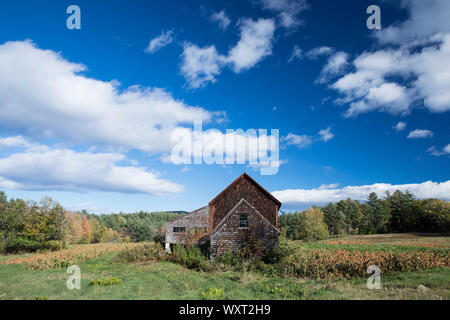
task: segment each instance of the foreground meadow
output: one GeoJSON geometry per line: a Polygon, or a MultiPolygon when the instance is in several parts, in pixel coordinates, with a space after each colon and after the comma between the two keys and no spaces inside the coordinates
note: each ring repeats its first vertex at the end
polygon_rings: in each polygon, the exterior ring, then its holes
{"type": "MultiPolygon", "coordinates": [[[[75,246],[57,254],[33,254],[9,256],[0,256],[0,299],[439,299],[450,300],[450,270],[449,266],[431,268],[419,271],[401,272],[394,272],[381,276],[381,290],[371,290],[366,287],[367,276],[319,278],[270,275],[245,268],[239,270],[227,268],[205,272],[191,269],[177,263],[155,259],[140,262],[126,263],[117,259],[118,252],[139,247],[141,244],[104,244],[75,246]],[[81,290],[67,290],[66,282],[70,274],[66,273],[66,267],[73,263],[79,264],[81,271],[81,290]],[[110,285],[98,285],[104,282],[110,285]],[[97,285],[90,285],[91,281],[97,285]]],[[[377,235],[379,236],[350,237],[314,243],[295,242],[290,244],[302,252],[318,250],[327,254],[335,250],[349,254],[357,252],[371,253],[411,253],[422,252],[426,254],[439,250],[441,258],[448,260],[448,253],[450,246],[450,239],[446,237],[420,237],[413,235],[377,235]]]]}

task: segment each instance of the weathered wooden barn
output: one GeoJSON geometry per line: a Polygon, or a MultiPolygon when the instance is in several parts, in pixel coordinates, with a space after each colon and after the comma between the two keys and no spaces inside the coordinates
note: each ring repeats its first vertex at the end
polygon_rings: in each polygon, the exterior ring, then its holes
{"type": "Polygon", "coordinates": [[[274,249],[278,247],[278,212],[282,204],[247,174],[245,173],[240,176],[204,207],[200,208],[166,224],[166,249],[170,250],[170,244],[183,244],[194,241],[209,241],[211,257],[222,254],[229,250],[239,250],[248,243],[249,239],[257,240],[264,245],[264,249],[274,249]]]}

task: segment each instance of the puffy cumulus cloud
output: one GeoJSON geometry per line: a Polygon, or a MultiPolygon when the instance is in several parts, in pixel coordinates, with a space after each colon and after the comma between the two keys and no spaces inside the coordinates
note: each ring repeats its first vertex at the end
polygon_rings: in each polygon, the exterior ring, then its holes
{"type": "Polygon", "coordinates": [[[213,83],[217,81],[216,76],[220,74],[223,66],[226,62],[226,58],[218,53],[214,46],[205,47],[201,48],[193,44],[185,43],[184,46],[182,55],[181,72],[189,84],[190,88],[200,88],[207,84],[208,82],[213,83]]]}
{"type": "Polygon", "coordinates": [[[346,116],[355,116],[361,113],[373,111],[382,111],[397,114],[406,114],[416,105],[424,105],[430,112],[445,112],[450,110],[450,20],[448,14],[450,7],[450,2],[437,0],[422,1],[418,0],[402,0],[402,4],[409,13],[408,19],[402,23],[391,26],[376,33],[379,42],[383,44],[385,48],[371,52],[365,52],[358,56],[352,63],[353,71],[346,74],[330,86],[343,95],[336,101],[339,105],[349,103],[350,107],[346,112],[346,116]]]}
{"type": "Polygon", "coordinates": [[[339,91],[343,96],[337,100],[338,104],[350,103],[350,107],[345,114],[348,117],[375,110],[385,111],[394,114],[403,113],[407,113],[410,109],[414,94],[413,90],[400,84],[387,80],[388,77],[394,75],[410,75],[408,62],[404,60],[404,53],[400,51],[381,50],[373,53],[364,53],[358,57],[353,61],[353,65],[357,71],[346,74],[331,85],[331,88],[339,91]]]}
{"type": "Polygon", "coordinates": [[[305,135],[298,135],[291,133],[289,133],[286,137],[282,137],[281,141],[285,143],[287,146],[292,145],[293,145],[299,148],[299,149],[303,149],[307,147],[313,143],[313,140],[311,136],[305,135]]]}
{"type": "Polygon", "coordinates": [[[349,198],[356,200],[366,200],[370,193],[374,192],[381,196],[387,191],[392,192],[396,190],[406,191],[407,190],[414,194],[418,199],[429,198],[436,198],[448,201],[450,200],[450,180],[442,183],[429,181],[416,184],[409,184],[395,185],[384,183],[376,183],[371,185],[355,186],[349,186],[342,188],[327,188],[305,189],[290,189],[271,192],[273,195],[282,202],[284,207],[291,208],[301,207],[307,204],[325,204],[329,202],[335,202],[349,198]]]}
{"type": "Polygon", "coordinates": [[[145,193],[159,195],[183,192],[183,186],[160,178],[159,172],[150,172],[144,167],[119,165],[120,163],[131,162],[125,155],[118,153],[106,153],[78,152],[68,149],[57,148],[53,149],[44,145],[40,145],[27,142],[22,136],[10,137],[8,141],[17,141],[18,143],[8,145],[12,147],[22,147],[21,150],[0,158],[0,188],[29,190],[85,191],[89,190],[119,192],[128,192],[145,193]]]}
{"type": "Polygon", "coordinates": [[[270,165],[277,166],[283,162],[278,160],[279,148],[279,140],[278,135],[271,131],[250,129],[246,131],[240,129],[232,130],[228,130],[224,133],[217,129],[210,129],[203,131],[196,131],[186,128],[179,128],[174,133],[171,138],[178,143],[170,155],[166,155],[162,157],[163,162],[177,164],[189,164],[195,162],[195,157],[202,157],[202,162],[209,164],[232,164],[237,163],[241,164],[248,163],[265,167],[270,165]]]}
{"type": "Polygon", "coordinates": [[[253,67],[264,58],[272,53],[272,43],[275,27],[273,20],[269,19],[259,19],[256,21],[250,19],[246,19],[240,22],[241,32],[241,36],[236,46],[231,49],[227,59],[232,65],[233,70],[237,73],[253,67]]]}
{"type": "Polygon", "coordinates": [[[159,36],[154,38],[150,41],[148,46],[145,50],[146,53],[154,53],[158,51],[162,48],[172,43],[173,39],[173,32],[172,30],[168,30],[166,31],[162,31],[162,32],[159,36]]]}
{"type": "Polygon", "coordinates": [[[401,0],[400,2],[403,8],[408,11],[409,17],[404,21],[398,24],[384,28],[375,33],[378,40],[383,43],[395,43],[393,44],[416,42],[425,40],[429,37],[439,33],[450,33],[450,21],[449,17],[450,7],[450,1],[440,0],[429,0],[425,1],[421,0],[401,0]]]}
{"type": "Polygon", "coordinates": [[[54,51],[38,49],[30,40],[23,42],[8,42],[0,45],[0,125],[6,128],[14,129],[34,137],[56,138],[71,142],[127,149],[137,149],[150,152],[164,152],[171,150],[170,134],[178,127],[198,120],[209,121],[214,115],[200,107],[190,106],[181,101],[175,99],[163,89],[133,86],[121,91],[116,81],[106,82],[87,77],[81,73],[87,69],[84,65],[70,62],[54,51]]]}
{"type": "Polygon", "coordinates": [[[231,20],[227,15],[224,10],[219,11],[221,12],[213,12],[210,17],[210,20],[214,22],[218,23],[219,27],[224,30],[230,25],[231,21],[231,20]]]}
{"type": "Polygon", "coordinates": [[[444,112],[450,110],[450,35],[438,37],[440,41],[439,45],[435,45],[413,52],[406,48],[394,50],[389,49],[368,53],[364,53],[354,60],[353,65],[356,71],[346,74],[330,86],[344,95],[337,102],[342,104],[350,102],[350,107],[346,113],[348,117],[371,111],[383,111],[395,114],[404,114],[409,112],[415,102],[423,101],[424,105],[432,112],[444,112]],[[403,79],[398,82],[394,82],[393,77],[403,79]]]}
{"type": "Polygon", "coordinates": [[[440,43],[435,46],[425,48],[419,53],[410,55],[410,63],[412,71],[417,78],[411,85],[418,91],[419,96],[423,101],[425,106],[432,112],[441,112],[450,111],[450,33],[443,36],[437,36],[433,38],[440,43]]]}
{"type": "Polygon", "coordinates": [[[197,88],[205,86],[208,83],[212,83],[216,82],[216,78],[221,72],[224,67],[229,66],[236,74],[253,67],[266,57],[272,53],[272,43],[275,29],[275,25],[273,19],[259,19],[257,20],[245,19],[240,22],[240,39],[236,45],[231,49],[227,55],[223,55],[218,53],[214,45],[201,48],[194,44],[185,44],[183,50],[181,57],[181,73],[186,79],[191,88],[197,88]]]}
{"type": "Polygon", "coordinates": [[[326,142],[334,138],[334,133],[331,132],[331,127],[328,127],[328,128],[320,130],[318,134],[319,134],[321,140],[325,142],[326,142]]]}
{"type": "Polygon", "coordinates": [[[408,134],[407,138],[410,139],[416,139],[427,138],[431,138],[435,135],[434,134],[433,132],[429,130],[419,129],[415,129],[408,134]]]}
{"type": "Polygon", "coordinates": [[[278,13],[278,17],[279,23],[282,27],[290,29],[294,29],[303,24],[303,22],[298,16],[302,11],[307,10],[309,6],[305,0],[260,0],[262,5],[264,9],[274,12],[278,13]]]}
{"type": "Polygon", "coordinates": [[[447,144],[440,152],[436,147],[436,146],[429,147],[427,151],[431,153],[434,156],[438,157],[446,155],[450,155],[450,144],[447,144]]]}
{"type": "Polygon", "coordinates": [[[394,126],[392,127],[398,132],[402,131],[406,128],[407,124],[403,122],[399,122],[394,126]]]}

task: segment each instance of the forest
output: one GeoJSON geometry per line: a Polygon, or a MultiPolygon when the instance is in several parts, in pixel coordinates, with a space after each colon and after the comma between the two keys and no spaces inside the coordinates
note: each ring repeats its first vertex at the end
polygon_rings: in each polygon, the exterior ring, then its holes
{"type": "MultiPolygon", "coordinates": [[[[123,213],[101,214],[91,214],[84,210],[80,212],[72,212],[65,209],[57,202],[47,197],[38,202],[15,199],[7,199],[5,192],[0,192],[0,253],[9,253],[47,251],[56,251],[73,244],[105,243],[116,242],[143,242],[148,241],[163,242],[165,234],[165,223],[185,213],[184,211],[123,213]]],[[[450,202],[434,199],[417,200],[410,192],[396,191],[392,193],[387,193],[381,198],[375,193],[371,193],[365,202],[347,199],[321,207],[314,206],[302,212],[283,213],[279,214],[279,226],[282,233],[291,240],[299,240],[314,241],[354,234],[372,234],[416,232],[450,234],[450,202]]]]}
{"type": "Polygon", "coordinates": [[[279,226],[289,239],[296,240],[319,240],[351,234],[359,234],[363,235],[370,234],[417,232],[424,233],[440,233],[445,234],[450,233],[450,202],[434,199],[418,200],[413,194],[407,191],[403,192],[398,190],[392,193],[387,192],[381,199],[376,193],[370,193],[366,201],[362,202],[350,199],[342,200],[336,203],[330,203],[322,208],[314,206],[303,212],[287,213],[279,215],[279,226]]]}
{"type": "Polygon", "coordinates": [[[89,213],[85,210],[78,212],[73,212],[66,210],[57,202],[49,198],[45,198],[38,202],[15,199],[8,200],[6,194],[0,191],[0,253],[32,252],[49,250],[54,251],[64,248],[71,244],[80,244],[114,242],[127,242],[160,241],[164,234],[164,228],[165,222],[178,216],[183,211],[171,212],[149,212],[106,214],[97,215],[89,213]]]}

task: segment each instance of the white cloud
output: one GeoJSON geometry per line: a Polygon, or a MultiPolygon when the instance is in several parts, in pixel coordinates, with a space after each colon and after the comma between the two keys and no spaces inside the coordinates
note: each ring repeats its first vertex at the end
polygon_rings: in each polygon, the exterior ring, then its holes
{"type": "Polygon", "coordinates": [[[392,127],[398,132],[403,131],[406,127],[407,124],[403,122],[399,122],[394,126],[392,127]]]}
{"type": "Polygon", "coordinates": [[[24,42],[8,42],[0,45],[0,125],[4,128],[17,130],[28,136],[60,139],[64,141],[117,148],[134,149],[151,152],[165,152],[171,150],[170,134],[174,129],[197,120],[209,121],[214,115],[200,107],[190,106],[181,101],[175,99],[163,89],[133,86],[121,91],[116,81],[106,82],[84,76],[82,72],[86,70],[85,66],[67,61],[59,54],[53,51],[40,49],[28,40],[24,42]]]}
{"type": "Polygon", "coordinates": [[[312,144],[312,137],[311,137],[307,135],[298,135],[291,133],[289,133],[286,137],[282,137],[281,141],[286,143],[284,144],[289,145],[294,145],[298,147],[299,149],[303,149],[312,144]]]}
{"type": "Polygon", "coordinates": [[[432,131],[428,130],[418,129],[414,129],[416,130],[411,131],[407,137],[409,139],[413,139],[428,138],[432,138],[434,135],[432,131]]]}
{"type": "Polygon", "coordinates": [[[185,43],[183,52],[181,56],[182,60],[181,65],[181,73],[186,79],[191,88],[197,88],[202,87],[208,83],[212,83],[216,82],[216,78],[225,66],[230,67],[236,73],[252,68],[267,56],[272,53],[272,44],[275,27],[273,20],[269,19],[259,19],[257,20],[245,19],[240,22],[241,33],[239,42],[229,52],[227,56],[219,54],[214,45],[208,46],[201,48],[193,44],[185,43]]]}
{"type": "Polygon", "coordinates": [[[341,51],[336,53],[329,57],[326,65],[322,69],[319,77],[316,81],[316,83],[325,83],[329,81],[333,78],[343,73],[343,72],[348,65],[348,61],[349,55],[346,53],[341,51]]]}
{"type": "Polygon", "coordinates": [[[339,186],[339,183],[334,183],[332,184],[323,184],[317,189],[320,190],[335,189],[339,186]]]}
{"type": "Polygon", "coordinates": [[[272,53],[272,43],[275,26],[273,20],[269,19],[258,19],[256,22],[250,19],[246,19],[240,22],[241,32],[241,36],[236,46],[230,50],[227,60],[230,64],[231,62],[234,72],[238,73],[244,70],[251,68],[267,56],[272,53]]]}
{"type": "Polygon", "coordinates": [[[277,167],[283,163],[279,158],[279,141],[278,136],[274,135],[270,132],[262,133],[252,129],[246,131],[239,129],[223,132],[217,129],[202,130],[201,136],[196,136],[193,130],[186,128],[180,128],[175,131],[173,138],[177,141],[177,146],[170,155],[164,156],[161,158],[163,162],[177,164],[188,164],[192,163],[195,151],[193,141],[198,145],[202,146],[199,153],[203,157],[202,162],[206,163],[211,160],[211,164],[235,163],[242,164],[248,163],[251,165],[260,167],[277,167]]]}
{"type": "Polygon", "coordinates": [[[449,17],[450,7],[450,2],[445,0],[401,0],[402,7],[408,10],[409,16],[407,20],[403,22],[378,31],[375,34],[379,41],[383,43],[392,43],[396,44],[403,43],[407,43],[426,40],[428,38],[438,33],[446,33],[450,32],[450,21],[449,17]]]}
{"type": "Polygon", "coordinates": [[[405,114],[410,112],[413,107],[424,105],[430,112],[445,112],[450,110],[450,20],[447,15],[450,8],[450,2],[433,0],[426,1],[418,0],[402,0],[402,4],[409,12],[409,18],[404,22],[376,32],[379,41],[387,48],[369,52],[365,52],[353,61],[354,72],[349,73],[330,86],[334,89],[338,90],[343,96],[335,102],[339,104],[350,103],[350,109],[346,111],[346,116],[355,116],[361,113],[372,111],[382,111],[397,114],[405,114]]]}
{"type": "Polygon", "coordinates": [[[182,186],[160,178],[158,172],[150,172],[144,167],[118,165],[129,160],[124,155],[119,153],[104,153],[78,152],[68,149],[57,148],[53,149],[43,145],[38,145],[26,142],[21,136],[6,138],[24,142],[19,145],[13,145],[23,147],[21,151],[9,155],[0,159],[0,188],[27,190],[85,191],[91,190],[119,192],[138,192],[158,195],[182,192],[182,186]]]}
{"type": "Polygon", "coordinates": [[[220,28],[224,30],[228,27],[231,22],[230,18],[227,16],[224,10],[219,11],[221,12],[215,12],[211,14],[210,19],[211,21],[216,22],[217,22],[220,28]]]}
{"type": "Polygon", "coordinates": [[[194,44],[186,43],[183,50],[182,57],[181,71],[188,82],[191,88],[197,88],[202,87],[209,82],[213,83],[216,82],[216,76],[220,74],[222,67],[226,61],[225,57],[218,54],[216,50],[215,46],[200,48],[194,44]]]}
{"type": "Polygon", "coordinates": [[[261,0],[262,5],[264,9],[274,12],[278,13],[279,24],[283,27],[291,29],[294,29],[303,24],[303,22],[298,16],[301,12],[305,10],[309,7],[306,0],[261,0]]]}
{"type": "Polygon", "coordinates": [[[314,60],[320,58],[318,57],[330,55],[334,52],[334,49],[332,47],[326,46],[322,46],[320,47],[314,48],[310,50],[306,53],[306,56],[310,59],[314,60]]]}
{"type": "Polygon", "coordinates": [[[427,151],[431,153],[434,156],[439,157],[445,155],[450,155],[450,144],[447,144],[442,150],[442,151],[437,150],[436,146],[429,147],[427,151]]]}
{"type": "Polygon", "coordinates": [[[331,131],[331,127],[328,127],[328,128],[320,130],[319,132],[319,136],[320,136],[322,141],[326,142],[334,138],[334,134],[331,131]]]}
{"type": "Polygon", "coordinates": [[[17,147],[27,146],[28,144],[28,142],[21,136],[13,136],[15,137],[0,138],[0,147],[6,148],[17,147]]]}
{"type": "Polygon", "coordinates": [[[162,48],[170,44],[173,40],[173,33],[172,29],[167,31],[162,31],[162,33],[157,37],[151,40],[148,46],[145,50],[146,53],[154,53],[161,49],[162,48]]]}
{"type": "Polygon", "coordinates": [[[356,200],[365,200],[371,192],[376,192],[379,196],[383,196],[386,191],[392,192],[396,190],[406,191],[407,190],[414,194],[418,199],[429,198],[435,198],[450,201],[450,180],[445,182],[440,183],[429,181],[418,184],[409,184],[395,185],[384,183],[376,183],[371,185],[355,186],[349,186],[337,189],[322,188],[312,189],[290,189],[271,192],[273,195],[283,203],[283,206],[293,208],[307,204],[325,204],[329,202],[335,202],[349,198],[356,200]]]}
{"type": "Polygon", "coordinates": [[[394,82],[390,82],[386,79],[392,75],[409,76],[411,73],[408,68],[409,62],[404,57],[404,53],[400,51],[386,51],[382,50],[372,53],[363,53],[352,62],[357,71],[348,74],[344,76],[331,85],[332,88],[338,91],[344,96],[336,101],[341,104],[350,103],[350,107],[345,114],[348,117],[355,116],[359,114],[378,110],[396,114],[400,113],[405,114],[409,112],[414,98],[414,90],[394,82]]]}
{"type": "Polygon", "coordinates": [[[294,45],[294,47],[290,57],[288,60],[288,63],[292,62],[295,59],[301,59],[303,56],[302,50],[298,45],[294,45]]]}

